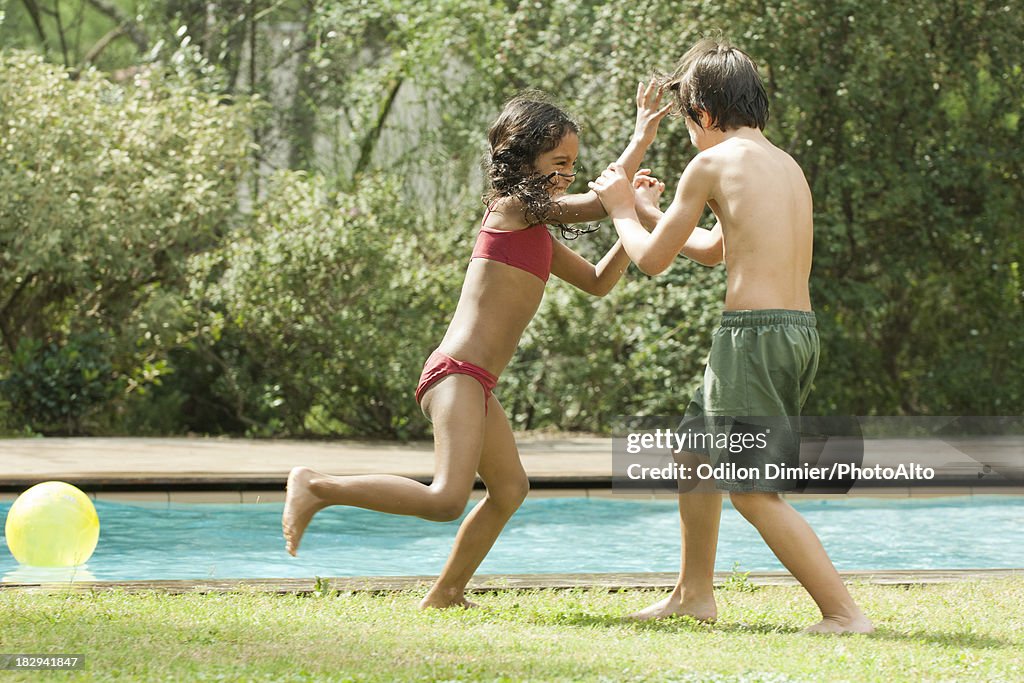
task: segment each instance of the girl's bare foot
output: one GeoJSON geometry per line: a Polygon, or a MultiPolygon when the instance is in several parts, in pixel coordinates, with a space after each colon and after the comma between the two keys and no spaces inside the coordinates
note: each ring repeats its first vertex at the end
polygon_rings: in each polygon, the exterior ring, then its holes
{"type": "Polygon", "coordinates": [[[804,629],[801,633],[810,634],[866,634],[875,631],[872,623],[860,612],[850,617],[825,617],[819,622],[804,629]]]}
{"type": "Polygon", "coordinates": [[[703,622],[714,623],[717,618],[717,607],[713,597],[702,599],[686,600],[677,592],[673,592],[669,597],[637,612],[627,615],[626,620],[643,621],[667,618],[673,616],[688,616],[703,622]]]}
{"type": "Polygon", "coordinates": [[[318,474],[314,471],[305,467],[295,467],[290,472],[287,483],[286,498],[282,518],[282,527],[288,553],[295,556],[305,530],[315,513],[322,509],[326,506],[312,490],[310,484],[311,480],[318,474]]]}

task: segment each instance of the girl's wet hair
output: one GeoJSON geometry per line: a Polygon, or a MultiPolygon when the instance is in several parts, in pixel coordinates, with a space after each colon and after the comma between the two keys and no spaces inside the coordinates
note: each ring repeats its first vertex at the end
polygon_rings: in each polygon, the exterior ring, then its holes
{"type": "Polygon", "coordinates": [[[711,127],[724,131],[745,127],[764,129],[769,115],[768,99],[756,66],[750,56],[717,36],[701,39],[683,57],[672,75],[659,79],[663,86],[675,97],[677,113],[684,114],[700,125],[699,109],[709,114],[711,127]]]}
{"type": "MultiPolygon", "coordinates": [[[[485,168],[490,188],[483,198],[488,206],[500,198],[511,198],[521,202],[527,222],[544,223],[556,202],[548,192],[550,179],[536,172],[534,165],[539,156],[554,149],[568,133],[579,134],[579,126],[572,118],[548,101],[542,93],[532,91],[518,96],[509,101],[488,132],[489,152],[485,162],[485,168]]],[[[556,223],[564,236],[571,239],[594,229],[580,229],[556,223]]]]}

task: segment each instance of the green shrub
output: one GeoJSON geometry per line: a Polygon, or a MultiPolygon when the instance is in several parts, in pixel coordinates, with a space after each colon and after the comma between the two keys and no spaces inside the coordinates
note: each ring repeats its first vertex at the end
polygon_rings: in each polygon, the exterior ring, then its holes
{"type": "Polygon", "coordinates": [[[46,344],[34,339],[23,339],[15,353],[8,377],[0,381],[0,395],[9,403],[8,422],[13,425],[31,425],[32,430],[45,433],[74,434],[80,432],[82,418],[115,395],[119,388],[106,350],[109,339],[99,333],[92,332],[74,336],[60,344],[53,342],[46,344]]]}
{"type": "MultiPolygon", "coordinates": [[[[291,172],[273,178],[248,227],[220,249],[195,258],[191,302],[199,325],[190,351],[174,364],[182,367],[157,394],[178,390],[177,382],[187,375],[195,382],[187,392],[207,408],[188,417],[190,429],[269,435],[302,435],[422,437],[429,427],[411,396],[424,359],[440,341],[453,312],[475,231],[472,220],[456,220],[449,232],[428,232],[424,220],[395,201],[402,193],[395,181],[379,176],[365,179],[353,193],[331,192],[322,176],[291,172]]],[[[681,412],[699,380],[724,283],[724,272],[681,262],[670,276],[656,281],[634,273],[605,299],[596,299],[554,279],[497,392],[515,427],[603,431],[615,415],[681,412]]],[[[588,238],[572,245],[593,259],[602,251],[601,238],[588,238]]]]}
{"type": "Polygon", "coordinates": [[[424,231],[423,219],[396,201],[399,193],[394,180],[382,177],[367,178],[353,193],[332,192],[322,177],[291,172],[273,178],[249,225],[221,248],[196,259],[191,299],[204,326],[197,338],[197,352],[218,369],[210,388],[252,434],[372,435],[406,437],[421,435],[426,427],[412,396],[425,356],[440,339],[458,293],[460,264],[448,258],[439,236],[424,231]]]}
{"type": "MultiPolygon", "coordinates": [[[[0,375],[48,364],[79,348],[79,331],[87,329],[106,340],[100,350],[116,382],[110,383],[105,372],[85,380],[110,386],[85,387],[76,400],[50,397],[81,418],[85,413],[69,407],[87,396],[96,413],[95,429],[132,428],[119,423],[115,406],[160,378],[166,349],[179,342],[178,335],[190,327],[179,310],[187,256],[219,243],[235,215],[239,180],[247,159],[247,107],[223,105],[185,73],[174,74],[153,65],[139,74],[131,85],[117,85],[91,70],[72,80],[66,71],[26,52],[0,52],[0,302],[0,375]]],[[[17,404],[28,426],[52,424],[52,409],[37,401],[17,404]],[[25,411],[32,404],[45,411],[37,416],[25,411]]]]}
{"type": "MultiPolygon", "coordinates": [[[[188,430],[252,434],[420,436],[427,428],[410,396],[423,358],[439,341],[454,305],[478,218],[485,131],[506,97],[532,86],[551,92],[582,124],[581,173],[575,191],[618,154],[631,128],[635,82],[672,65],[700,33],[719,26],[760,64],[772,105],[767,135],[801,162],[814,194],[816,235],[811,290],[824,348],[808,414],[1020,414],[1024,409],[1024,356],[1018,336],[1024,324],[1020,208],[1024,203],[1024,158],[1018,145],[1024,76],[1018,53],[1024,15],[998,3],[949,8],[917,0],[895,15],[884,0],[844,1],[824,12],[803,1],[629,4],[561,1],[514,5],[447,1],[431,9],[405,0],[386,6],[345,0],[312,9],[297,51],[295,106],[275,113],[292,129],[247,137],[247,107],[222,105],[186,73],[196,53],[179,62],[182,75],[147,66],[132,86],[116,86],[90,71],[77,81],[35,57],[7,51],[0,62],[0,377],[7,376],[22,339],[64,349],[85,329],[103,333],[117,393],[81,413],[79,429],[152,433],[188,430]],[[312,175],[284,174],[256,192],[250,217],[238,210],[237,178],[249,143],[258,138],[312,175]]],[[[632,272],[606,299],[595,300],[555,281],[497,390],[516,427],[607,430],[611,415],[680,412],[697,382],[721,304],[724,273],[680,262],[667,275],[651,280],[632,272]]],[[[682,122],[667,120],[645,162],[672,187],[694,152],[682,122]]],[[[611,240],[607,229],[572,245],[594,261],[611,240]]],[[[269,70],[250,86],[266,87],[269,70]]],[[[192,24],[209,20],[200,7],[192,24]]]]}

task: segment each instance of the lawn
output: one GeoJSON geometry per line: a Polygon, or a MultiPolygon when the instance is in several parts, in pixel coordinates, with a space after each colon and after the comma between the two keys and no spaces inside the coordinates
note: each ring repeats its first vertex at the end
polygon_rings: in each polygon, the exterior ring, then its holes
{"type": "Polygon", "coordinates": [[[422,591],[339,594],[325,589],[311,595],[280,595],[251,591],[204,594],[131,593],[119,591],[37,593],[0,589],[0,653],[84,653],[87,668],[73,673],[2,672],[1,680],[364,681],[500,680],[717,681],[911,681],[1022,680],[1024,672],[1024,580],[1010,579],[909,586],[854,584],[850,589],[879,629],[871,636],[807,636],[797,632],[817,619],[815,606],[799,587],[754,586],[744,580],[732,581],[718,593],[721,621],[711,626],[680,618],[645,624],[622,622],[621,615],[648,604],[662,593],[644,591],[572,590],[497,591],[475,596],[487,610],[418,612],[415,608],[422,591]]]}

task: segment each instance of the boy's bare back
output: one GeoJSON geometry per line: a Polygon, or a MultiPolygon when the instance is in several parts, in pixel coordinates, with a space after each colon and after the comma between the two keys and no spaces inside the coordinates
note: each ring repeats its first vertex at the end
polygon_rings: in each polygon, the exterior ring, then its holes
{"type": "Polygon", "coordinates": [[[812,258],[813,234],[812,201],[808,185],[800,167],[787,153],[770,143],[758,129],[742,128],[730,132],[725,140],[701,152],[714,178],[708,200],[722,227],[724,255],[728,277],[725,306],[726,310],[768,309],[811,310],[808,283],[812,258]]]}
{"type": "Polygon", "coordinates": [[[682,114],[692,142],[700,151],[681,174],[672,203],[663,214],[657,204],[657,193],[633,192],[626,174],[612,165],[590,186],[598,192],[632,260],[647,274],[655,275],[667,269],[678,253],[711,267],[725,260],[728,280],[725,310],[811,310],[808,284],[814,243],[811,191],[800,167],[787,153],[770,143],[762,132],[768,119],[768,99],[754,63],[744,52],[708,38],[693,46],[683,57],[674,74],[662,83],[673,94],[678,111],[682,114]],[[708,205],[719,220],[711,231],[696,226],[708,205]],[[641,227],[641,214],[650,234],[641,227]]]}

